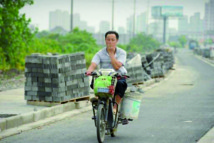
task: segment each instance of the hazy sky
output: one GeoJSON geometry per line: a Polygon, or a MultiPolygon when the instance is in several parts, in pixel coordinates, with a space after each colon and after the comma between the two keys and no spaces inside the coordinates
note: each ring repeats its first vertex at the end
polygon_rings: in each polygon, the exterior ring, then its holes
{"type": "MultiPolygon", "coordinates": [[[[74,0],[74,13],[79,13],[82,20],[87,21],[88,26],[95,26],[97,32],[100,21],[105,20],[111,23],[112,15],[112,0],[74,0]]],[[[34,4],[29,6],[29,5],[25,6],[21,11],[21,13],[26,13],[26,16],[32,20],[32,24],[37,24],[40,30],[49,30],[49,12],[58,9],[64,11],[70,11],[70,4],[71,6],[70,0],[34,0],[34,4]]],[[[143,12],[147,11],[148,7],[159,5],[167,5],[184,6],[184,11],[183,9],[184,15],[192,16],[196,11],[201,13],[201,18],[205,17],[204,16],[204,11],[205,3],[209,0],[136,0],[136,16],[143,12]]],[[[115,11],[114,26],[116,27],[121,26],[126,27],[126,19],[133,14],[134,4],[134,0],[114,0],[115,4],[115,11]]],[[[171,25],[176,24],[175,20],[170,20],[171,25]]],[[[152,18],[149,19],[152,21],[152,18]]]]}

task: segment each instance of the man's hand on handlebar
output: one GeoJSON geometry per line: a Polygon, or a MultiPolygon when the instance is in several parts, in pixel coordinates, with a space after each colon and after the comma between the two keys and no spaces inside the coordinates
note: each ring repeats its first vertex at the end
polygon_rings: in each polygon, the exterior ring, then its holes
{"type": "Polygon", "coordinates": [[[89,76],[93,73],[90,71],[86,71],[85,74],[87,76],[89,76]]]}

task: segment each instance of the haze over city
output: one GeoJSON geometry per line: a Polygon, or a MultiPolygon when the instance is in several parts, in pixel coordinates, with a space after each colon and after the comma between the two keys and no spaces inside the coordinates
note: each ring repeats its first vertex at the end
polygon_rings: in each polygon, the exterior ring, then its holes
{"type": "MultiPolygon", "coordinates": [[[[80,14],[80,19],[87,22],[87,25],[95,28],[95,32],[99,30],[99,25],[101,21],[109,21],[111,25],[112,17],[112,0],[74,0],[73,5],[73,14],[80,14]]],[[[21,11],[21,13],[26,13],[27,18],[31,18],[32,21],[31,24],[38,26],[39,30],[49,30],[49,12],[57,10],[66,11],[70,14],[71,8],[71,0],[65,0],[62,1],[58,0],[34,0],[34,4],[25,6],[21,11]]],[[[189,16],[195,15],[193,14],[199,11],[201,19],[204,19],[204,15],[205,3],[209,0],[136,0],[136,17],[140,14],[149,10],[150,15],[149,19],[149,23],[153,21],[153,19],[151,16],[151,7],[158,5],[164,5],[183,6],[183,14],[189,16]]],[[[114,7],[115,11],[114,14],[114,26],[117,31],[117,27],[122,27],[126,28],[127,22],[127,18],[134,14],[134,0],[114,0],[114,7]]],[[[174,18],[169,21],[169,27],[173,27],[173,28],[177,29],[177,19],[174,18]]]]}

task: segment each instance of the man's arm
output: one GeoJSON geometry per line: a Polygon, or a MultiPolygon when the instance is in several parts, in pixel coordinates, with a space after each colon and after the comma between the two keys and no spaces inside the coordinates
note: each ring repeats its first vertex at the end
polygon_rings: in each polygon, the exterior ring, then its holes
{"type": "Polygon", "coordinates": [[[112,65],[115,70],[119,70],[120,68],[123,64],[119,61],[116,59],[114,54],[110,54],[109,57],[110,55],[111,63],[112,65]]]}
{"type": "Polygon", "coordinates": [[[89,74],[95,70],[97,66],[96,63],[92,62],[87,71],[87,74],[89,74]]]}

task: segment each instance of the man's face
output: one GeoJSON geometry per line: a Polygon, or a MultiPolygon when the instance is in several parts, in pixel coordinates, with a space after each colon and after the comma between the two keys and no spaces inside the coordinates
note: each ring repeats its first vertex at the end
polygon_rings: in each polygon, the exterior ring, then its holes
{"type": "Polygon", "coordinates": [[[116,45],[118,41],[116,38],[116,35],[114,34],[108,34],[105,40],[106,42],[106,44],[107,48],[112,47],[112,48],[116,48],[116,45]]]}

